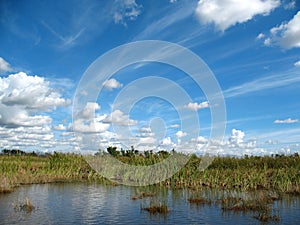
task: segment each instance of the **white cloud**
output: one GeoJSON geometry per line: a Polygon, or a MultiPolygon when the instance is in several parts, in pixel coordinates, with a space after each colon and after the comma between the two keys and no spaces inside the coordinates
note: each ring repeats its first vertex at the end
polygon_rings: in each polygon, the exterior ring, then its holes
{"type": "Polygon", "coordinates": [[[170,125],[171,130],[172,129],[176,129],[180,127],[180,125],[178,124],[174,124],[170,125]]]}
{"type": "Polygon", "coordinates": [[[60,124],[56,126],[53,126],[54,131],[55,130],[62,131],[68,129],[62,124],[60,124]]]}
{"type": "Polygon", "coordinates": [[[1,57],[0,58],[0,73],[6,72],[10,72],[13,71],[13,70],[9,63],[6,61],[1,57]]]}
{"type": "Polygon", "coordinates": [[[196,143],[200,143],[203,144],[208,143],[208,139],[204,138],[206,137],[200,136],[196,138],[192,138],[191,141],[196,143]]]}
{"type": "Polygon", "coordinates": [[[193,103],[190,103],[184,107],[195,111],[196,111],[200,109],[208,108],[209,106],[209,105],[208,101],[204,101],[206,102],[196,103],[197,102],[193,103]]]}
{"type": "Polygon", "coordinates": [[[87,119],[91,119],[95,117],[95,110],[99,110],[100,109],[100,105],[98,103],[94,102],[87,102],[86,106],[84,108],[80,113],[79,111],[78,117],[80,118],[87,119]]]}
{"type": "Polygon", "coordinates": [[[108,123],[112,123],[116,125],[125,126],[137,125],[137,121],[129,118],[129,115],[125,115],[121,110],[115,110],[108,116],[103,120],[103,122],[108,123]]]}
{"type": "Polygon", "coordinates": [[[299,121],[298,119],[294,119],[288,118],[289,119],[281,120],[275,120],[274,123],[279,124],[288,124],[300,122],[299,121]]]}
{"type": "Polygon", "coordinates": [[[152,132],[151,127],[143,127],[139,129],[139,133],[136,134],[136,137],[153,137],[156,135],[152,132]]]}
{"type": "Polygon", "coordinates": [[[266,38],[264,41],[264,45],[269,46],[271,45],[272,40],[270,38],[266,38]]]}
{"type": "Polygon", "coordinates": [[[78,119],[73,122],[73,127],[72,125],[73,130],[77,132],[88,133],[100,133],[104,132],[108,130],[110,126],[110,124],[99,122],[92,120],[94,121],[87,121],[83,119],[78,119]]]}
{"type": "Polygon", "coordinates": [[[35,76],[30,76],[23,72],[18,72],[20,73],[10,75],[4,78],[0,78],[0,99],[1,103],[7,106],[19,106],[29,110],[36,110],[49,111],[56,108],[58,106],[66,106],[70,104],[70,100],[62,98],[60,93],[50,87],[50,82],[46,81],[43,77],[35,76]]]}
{"type": "Polygon", "coordinates": [[[95,111],[100,109],[101,108],[99,104],[95,102],[87,102],[85,106],[77,115],[70,127],[72,129],[76,132],[85,133],[102,133],[108,130],[110,126],[110,124],[104,122],[104,121],[107,117],[107,115],[100,115],[95,113],[95,111]]]}
{"type": "Polygon", "coordinates": [[[207,138],[199,136],[201,137],[191,139],[191,144],[194,145],[196,144],[197,148],[197,152],[201,154],[205,154],[208,153],[214,155],[229,155],[242,156],[246,154],[251,155],[262,155],[267,154],[267,151],[263,148],[258,147],[257,144],[257,140],[255,139],[245,140],[245,134],[243,131],[236,129],[232,129],[231,134],[228,138],[227,141],[222,141],[210,139],[205,139],[207,138]]]}
{"type": "Polygon", "coordinates": [[[22,150],[30,148],[28,149],[31,151],[40,151],[42,146],[42,148],[47,145],[52,147],[55,142],[54,140],[54,136],[49,126],[39,127],[41,126],[38,126],[34,127],[24,127],[10,128],[0,127],[0,148],[21,148],[22,150]]]}
{"type": "Polygon", "coordinates": [[[267,42],[267,44],[265,40],[265,44],[269,45],[272,43],[276,44],[284,48],[288,49],[296,47],[300,48],[300,25],[299,27],[300,21],[300,11],[298,11],[296,15],[288,22],[286,22],[282,23],[279,27],[274,27],[270,30],[271,34],[271,36],[266,40],[270,40],[267,42]]]}
{"type": "Polygon", "coordinates": [[[117,24],[122,24],[126,26],[127,25],[126,20],[130,20],[132,21],[137,19],[137,18],[141,13],[142,6],[138,4],[137,4],[135,0],[117,0],[115,1],[116,7],[113,17],[114,15],[114,22],[117,24]]]}
{"type": "Polygon", "coordinates": [[[294,66],[300,66],[300,60],[296,62],[295,61],[294,66]]]}
{"type": "Polygon", "coordinates": [[[182,131],[178,131],[175,135],[179,138],[180,138],[184,137],[188,135],[187,133],[182,131]]]}
{"type": "Polygon", "coordinates": [[[245,141],[243,140],[245,135],[245,133],[244,132],[240,130],[232,129],[231,136],[229,139],[229,143],[234,146],[238,146],[242,143],[245,141]]]}
{"type": "Polygon", "coordinates": [[[250,20],[257,15],[261,15],[266,16],[274,9],[280,5],[280,1],[278,0],[225,0],[199,0],[198,5],[196,9],[196,14],[199,20],[203,24],[214,23],[219,30],[224,31],[230,27],[235,25],[238,23],[243,23],[250,20]]]}
{"type": "MultiPolygon", "coordinates": [[[[10,148],[19,148],[25,150],[31,150],[40,151],[46,148],[59,146],[58,145],[59,140],[56,140],[52,131],[51,128],[61,130],[66,129],[63,125],[53,126],[51,124],[53,120],[50,114],[47,114],[54,110],[59,106],[69,106],[70,100],[63,98],[57,90],[52,88],[50,82],[39,76],[30,76],[25,73],[21,72],[20,73],[12,74],[6,77],[0,77],[0,127],[2,127],[0,134],[0,146],[10,148]]],[[[69,146],[73,146],[71,142],[69,146]]]]}
{"type": "Polygon", "coordinates": [[[139,139],[137,146],[149,146],[149,145],[151,146],[155,144],[156,143],[156,139],[152,137],[143,137],[139,139]]]}
{"type": "Polygon", "coordinates": [[[10,75],[7,77],[0,77],[0,109],[1,115],[0,120],[0,124],[4,126],[43,126],[52,122],[52,118],[50,116],[42,114],[43,113],[48,112],[54,109],[58,106],[67,106],[71,101],[61,97],[60,93],[50,87],[50,82],[46,81],[43,77],[35,76],[29,76],[25,73],[21,72],[19,73],[10,75]]]}
{"type": "Polygon", "coordinates": [[[8,107],[2,104],[0,104],[0,113],[1,111],[0,125],[7,126],[43,126],[48,124],[52,122],[52,118],[48,116],[40,115],[30,115],[29,112],[19,107],[8,107]]]}
{"type": "Polygon", "coordinates": [[[161,143],[161,145],[166,146],[173,145],[173,144],[170,137],[167,137],[163,139],[161,143]]]}
{"type": "Polygon", "coordinates": [[[106,89],[111,90],[122,87],[123,85],[116,80],[114,79],[110,79],[108,80],[104,82],[103,81],[103,85],[106,89]]]}
{"type": "Polygon", "coordinates": [[[265,37],[265,34],[261,33],[255,38],[259,40],[265,37]]]}
{"type": "Polygon", "coordinates": [[[290,9],[294,9],[296,5],[296,0],[293,0],[289,2],[284,4],[284,9],[289,10],[290,9]]]}
{"type": "Polygon", "coordinates": [[[63,132],[59,135],[63,137],[75,135],[73,134],[75,133],[68,131],[64,132],[63,132]]]}
{"type": "Polygon", "coordinates": [[[275,145],[279,143],[279,142],[274,140],[268,139],[270,140],[265,141],[266,144],[275,145]]]}
{"type": "Polygon", "coordinates": [[[145,133],[151,133],[152,131],[150,127],[142,127],[140,130],[140,132],[145,133]]]}

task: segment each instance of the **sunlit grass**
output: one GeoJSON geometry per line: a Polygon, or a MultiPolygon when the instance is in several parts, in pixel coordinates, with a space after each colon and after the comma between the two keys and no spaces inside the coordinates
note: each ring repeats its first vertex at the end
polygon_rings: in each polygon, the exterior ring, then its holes
{"type": "MultiPolygon", "coordinates": [[[[293,194],[300,194],[300,158],[298,155],[288,156],[281,155],[272,157],[271,156],[257,157],[256,156],[240,158],[224,157],[217,157],[207,169],[202,172],[199,168],[201,158],[193,155],[185,166],[167,180],[157,183],[158,186],[166,186],[174,188],[211,188],[231,190],[235,189],[243,191],[258,190],[273,190],[279,192],[293,194]]],[[[0,192],[7,192],[12,191],[14,187],[23,184],[58,182],[87,181],[113,184],[117,183],[109,181],[93,170],[82,155],[74,154],[68,154],[57,153],[45,156],[25,155],[0,155],[0,192]]],[[[162,161],[170,155],[166,154],[158,154],[154,153],[146,155],[132,153],[127,156],[117,155],[116,158],[125,163],[138,166],[145,166],[157,163],[162,161]]],[[[130,174],[123,174],[124,177],[130,177],[130,174]]],[[[161,172],[157,170],[157,175],[161,172]]]]}

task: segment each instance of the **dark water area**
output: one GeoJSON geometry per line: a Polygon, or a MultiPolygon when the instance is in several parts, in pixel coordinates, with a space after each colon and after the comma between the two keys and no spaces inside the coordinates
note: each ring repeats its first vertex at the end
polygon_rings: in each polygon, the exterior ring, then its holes
{"type": "Polygon", "coordinates": [[[245,213],[241,212],[223,211],[220,204],[215,203],[202,205],[191,204],[188,200],[191,196],[200,195],[213,200],[219,199],[226,194],[226,192],[213,190],[207,190],[197,191],[182,189],[175,190],[164,188],[135,187],[119,186],[107,186],[98,184],[74,183],[66,184],[46,184],[22,186],[18,188],[13,193],[0,195],[0,224],[300,224],[300,198],[293,196],[285,196],[280,200],[274,202],[272,207],[280,217],[280,222],[273,221],[266,223],[261,222],[254,218],[255,212],[249,212],[245,213]],[[141,209],[149,206],[152,204],[166,204],[170,210],[167,214],[152,214],[141,209]],[[14,207],[23,202],[28,197],[35,208],[30,212],[23,210],[18,210],[14,207]],[[156,194],[152,197],[146,197],[142,199],[132,200],[132,197],[137,195],[142,192],[150,192],[156,194]]]}

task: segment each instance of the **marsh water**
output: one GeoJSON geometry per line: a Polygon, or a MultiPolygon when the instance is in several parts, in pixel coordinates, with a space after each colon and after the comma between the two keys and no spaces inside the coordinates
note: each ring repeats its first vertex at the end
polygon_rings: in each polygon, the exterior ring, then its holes
{"type": "MultiPolygon", "coordinates": [[[[243,213],[223,212],[219,204],[194,205],[189,203],[187,199],[192,196],[199,195],[212,199],[218,199],[224,196],[225,192],[221,191],[208,190],[196,191],[185,189],[175,189],[140,187],[112,186],[96,184],[76,183],[69,183],[67,184],[45,184],[22,186],[18,188],[12,193],[0,195],[0,224],[261,224],[263,223],[254,218],[255,213],[251,212],[243,213]],[[149,206],[152,204],[166,204],[170,210],[167,214],[152,214],[141,209],[149,206]],[[27,197],[35,207],[31,212],[16,209],[15,206],[22,203],[27,197]],[[155,194],[153,197],[146,197],[142,199],[132,200],[132,197],[141,193],[150,191],[155,194]]],[[[280,200],[274,202],[272,207],[280,217],[280,222],[276,222],[272,221],[271,223],[288,224],[300,224],[300,197],[285,196],[280,200]]]]}

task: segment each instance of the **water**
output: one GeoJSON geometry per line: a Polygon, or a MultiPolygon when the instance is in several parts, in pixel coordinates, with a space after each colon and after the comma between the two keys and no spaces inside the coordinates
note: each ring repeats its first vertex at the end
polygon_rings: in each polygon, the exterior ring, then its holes
{"type": "MultiPolygon", "coordinates": [[[[172,190],[164,188],[158,188],[150,190],[147,188],[138,188],[122,186],[108,186],[97,184],[71,183],[73,184],[48,184],[21,186],[12,193],[0,195],[0,224],[262,224],[253,217],[256,213],[243,213],[223,212],[220,205],[213,204],[209,205],[192,205],[187,200],[192,194],[196,194],[191,190],[172,190]],[[152,215],[140,208],[147,207],[152,203],[158,203],[163,202],[167,204],[170,209],[169,213],[165,215],[152,215]],[[16,210],[14,206],[24,201],[27,196],[35,207],[32,212],[28,212],[16,210]],[[143,191],[150,191],[155,192],[155,196],[136,200],[131,200],[133,196],[143,191]]],[[[282,200],[275,202],[273,206],[278,209],[281,219],[280,224],[300,224],[300,201],[299,197],[291,197],[285,196],[282,200]]],[[[220,198],[224,193],[217,191],[208,190],[202,191],[201,195],[214,199],[220,198]]]]}

